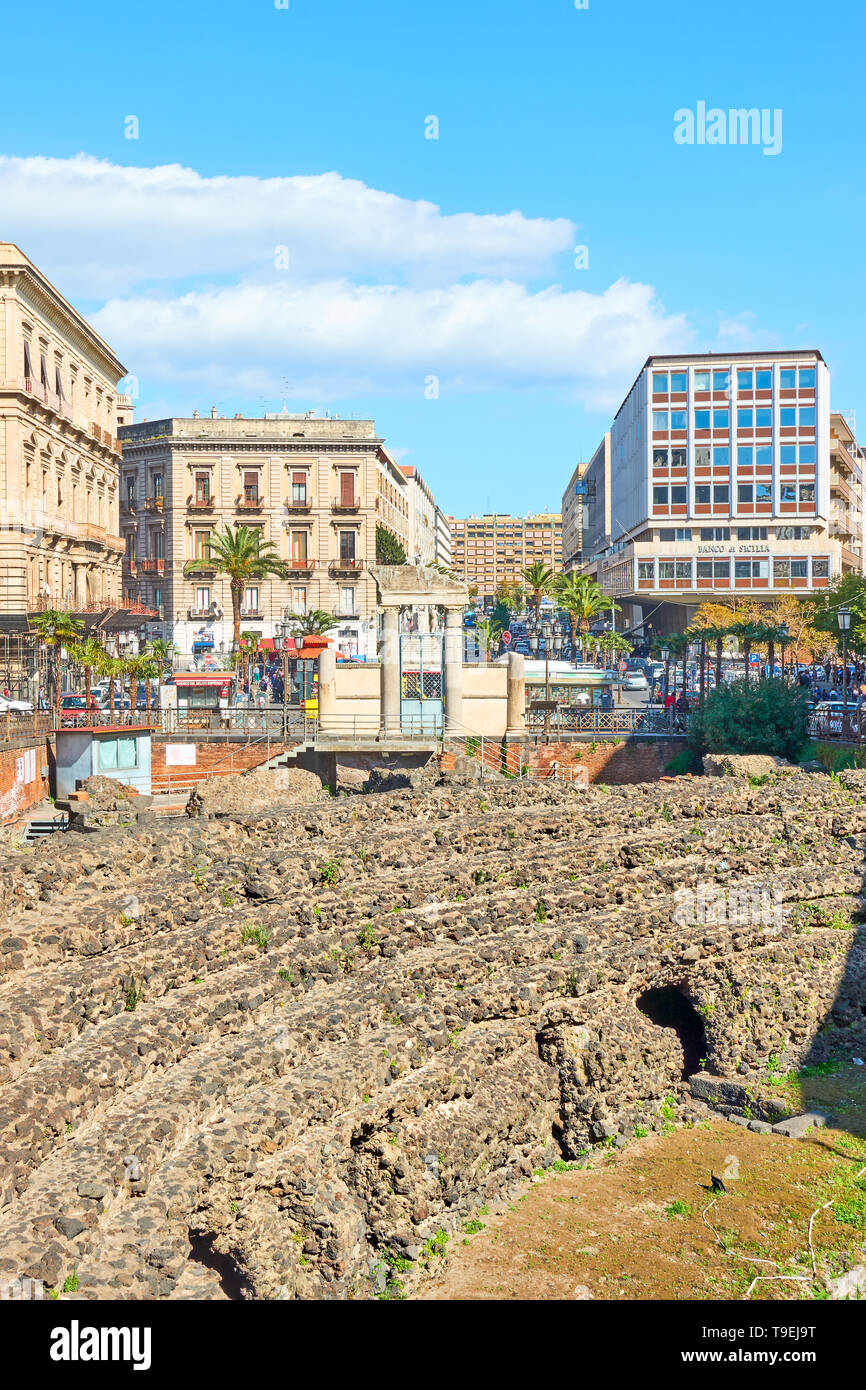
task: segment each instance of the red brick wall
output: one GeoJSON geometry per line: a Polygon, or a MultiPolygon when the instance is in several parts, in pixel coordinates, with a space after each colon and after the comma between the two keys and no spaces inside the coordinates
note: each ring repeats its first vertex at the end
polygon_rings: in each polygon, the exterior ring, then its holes
{"type": "MultiPolygon", "coordinates": [[[[273,742],[267,743],[241,744],[200,742],[196,743],[196,761],[194,766],[166,766],[166,740],[153,740],[151,754],[152,786],[154,792],[187,787],[209,775],[225,775],[238,774],[263,764],[269,759],[296,745],[273,742]]],[[[168,740],[175,743],[181,740],[168,740]]]]}
{"type": "Polygon", "coordinates": [[[36,764],[36,778],[30,784],[16,781],[17,760],[25,755],[26,747],[13,747],[0,751],[0,822],[8,824],[22,818],[27,811],[49,795],[48,778],[43,779],[42,768],[48,765],[46,743],[44,739],[32,741],[27,747],[35,748],[36,764]]]}
{"type": "MultiPolygon", "coordinates": [[[[666,764],[686,746],[683,739],[624,738],[617,742],[600,738],[595,741],[578,741],[524,744],[516,743],[503,744],[493,740],[484,740],[484,764],[492,769],[518,775],[523,765],[529,765],[533,775],[550,776],[553,764],[557,763],[557,779],[622,785],[656,780],[665,773],[666,764]]],[[[441,755],[440,763],[444,772],[454,770],[454,752],[464,753],[463,742],[441,755]]],[[[478,760],[481,756],[480,740],[467,740],[468,750],[478,760]]]]}
{"type": "Polygon", "coordinates": [[[665,773],[666,764],[686,747],[682,739],[624,738],[619,744],[601,739],[597,741],[538,744],[532,746],[523,758],[536,772],[547,773],[554,761],[569,775],[571,768],[577,778],[584,769],[590,783],[601,782],[611,785],[624,785],[656,780],[665,773]]]}

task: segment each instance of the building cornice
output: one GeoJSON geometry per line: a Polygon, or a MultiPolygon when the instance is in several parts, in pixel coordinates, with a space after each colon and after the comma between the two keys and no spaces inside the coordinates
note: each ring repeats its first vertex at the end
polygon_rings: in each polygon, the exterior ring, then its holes
{"type": "Polygon", "coordinates": [[[23,303],[31,301],[35,312],[39,312],[55,326],[60,334],[70,340],[83,355],[96,356],[106,377],[116,386],[117,381],[127,375],[127,370],[115,355],[110,347],[90,325],[33,265],[23,259],[21,264],[0,264],[0,289],[10,289],[20,296],[23,303]]]}

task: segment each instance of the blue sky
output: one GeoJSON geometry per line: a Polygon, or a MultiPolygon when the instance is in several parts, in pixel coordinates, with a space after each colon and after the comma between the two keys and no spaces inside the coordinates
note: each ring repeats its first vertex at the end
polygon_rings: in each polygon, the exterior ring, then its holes
{"type": "Polygon", "coordinates": [[[16,54],[0,97],[0,236],[18,243],[103,332],[138,379],[137,418],[218,408],[223,413],[312,408],[373,417],[391,447],[421,470],[448,511],[556,509],[574,463],[590,454],[646,355],[654,351],[817,346],[831,365],[834,406],[866,414],[863,392],[863,107],[854,61],[866,31],[862,10],[846,2],[705,5],[634,0],[525,0],[290,0],[286,10],[267,0],[71,6],[49,1],[16,17],[16,54]],[[673,139],[675,110],[707,106],[782,109],[782,149],[775,157],[754,146],[679,146],[673,139]],[[575,268],[574,246],[588,247],[588,268],[575,268]],[[437,116],[439,139],[425,139],[425,119],[437,116]],[[138,139],[125,139],[130,115],[138,120],[138,139]]]}

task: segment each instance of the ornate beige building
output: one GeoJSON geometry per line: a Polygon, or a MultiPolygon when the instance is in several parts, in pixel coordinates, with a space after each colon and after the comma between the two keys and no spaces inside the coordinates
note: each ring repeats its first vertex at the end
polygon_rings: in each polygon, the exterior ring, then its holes
{"type": "Polygon", "coordinates": [[[162,631],[183,655],[228,654],[232,640],[232,612],[228,579],[205,565],[190,569],[191,561],[207,559],[210,534],[239,523],[259,528],[287,566],[288,578],[269,577],[247,587],[241,628],[269,639],[289,614],[319,609],[337,615],[336,647],[345,654],[376,655],[376,587],[368,568],[376,562],[376,525],[385,524],[408,550],[410,513],[405,477],[376,433],[375,422],[284,413],[257,418],[218,418],[213,410],[210,417],[171,418],[122,427],[121,527],[124,538],[124,597],[160,611],[162,631]]]}
{"type": "Polygon", "coordinates": [[[81,611],[120,604],[122,542],[119,538],[119,445],[117,439],[117,382],[126,372],[110,348],[15,245],[0,241],[0,482],[2,486],[2,525],[0,529],[0,614],[19,614],[50,606],[81,611]]]}

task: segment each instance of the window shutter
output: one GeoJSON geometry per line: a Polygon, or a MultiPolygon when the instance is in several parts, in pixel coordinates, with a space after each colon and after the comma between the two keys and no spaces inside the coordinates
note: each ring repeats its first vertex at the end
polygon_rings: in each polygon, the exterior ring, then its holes
{"type": "Polygon", "coordinates": [[[303,486],[306,482],[306,474],[302,472],[297,472],[292,474],[292,481],[293,485],[298,485],[303,486]]]}
{"type": "Polygon", "coordinates": [[[343,506],[350,506],[354,505],[354,474],[345,472],[340,476],[340,504],[343,506]]]}
{"type": "Polygon", "coordinates": [[[33,377],[32,363],[29,344],[25,340],[24,347],[24,376],[29,379],[33,377]]]}

